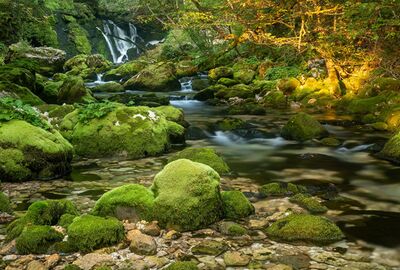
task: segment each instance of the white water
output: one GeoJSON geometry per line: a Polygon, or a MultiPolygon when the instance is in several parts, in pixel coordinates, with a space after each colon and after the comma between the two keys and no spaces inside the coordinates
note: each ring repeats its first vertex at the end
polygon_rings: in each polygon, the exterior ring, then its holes
{"type": "Polygon", "coordinates": [[[179,81],[181,85],[181,91],[184,92],[193,92],[192,83],[192,78],[186,77],[187,78],[183,78],[179,80],[179,81]]]}
{"type": "Polygon", "coordinates": [[[110,20],[105,20],[103,23],[103,31],[98,28],[102,33],[105,39],[113,59],[113,62],[117,64],[125,62],[129,60],[128,51],[132,49],[136,49],[139,55],[139,49],[136,44],[139,37],[136,27],[133,24],[129,23],[129,31],[126,31],[120,27],[110,20]]]}

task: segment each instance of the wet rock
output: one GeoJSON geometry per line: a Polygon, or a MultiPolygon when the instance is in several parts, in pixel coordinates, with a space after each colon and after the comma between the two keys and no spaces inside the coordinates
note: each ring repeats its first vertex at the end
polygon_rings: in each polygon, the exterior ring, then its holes
{"type": "Polygon", "coordinates": [[[26,270],[46,270],[49,268],[44,265],[44,264],[40,262],[35,260],[35,261],[30,262],[27,266],[26,270]]]}
{"type": "Polygon", "coordinates": [[[183,235],[179,232],[174,230],[172,230],[168,231],[164,236],[164,239],[171,240],[176,240],[178,239],[183,235]]]}
{"type": "Polygon", "coordinates": [[[289,255],[279,256],[278,259],[279,262],[285,265],[289,265],[293,267],[295,269],[308,269],[310,265],[310,258],[306,255],[300,254],[298,255],[289,255]]]}
{"type": "Polygon", "coordinates": [[[141,231],[146,234],[155,237],[160,235],[161,231],[159,225],[158,227],[158,222],[154,221],[145,225],[143,229],[141,231]]]}
{"type": "Polygon", "coordinates": [[[59,105],[65,103],[69,104],[80,103],[87,103],[96,101],[92,96],[90,91],[86,87],[82,78],[77,76],[68,76],[64,81],[59,90],[57,101],[59,105]]]}
{"type": "Polygon", "coordinates": [[[45,264],[47,268],[52,268],[56,266],[61,259],[61,256],[58,254],[53,254],[49,256],[46,260],[45,264]]]}
{"type": "Polygon", "coordinates": [[[149,256],[145,258],[146,263],[150,266],[148,267],[154,267],[158,269],[163,267],[169,263],[169,259],[165,257],[149,256]]]}
{"type": "Polygon", "coordinates": [[[316,120],[311,116],[307,114],[303,113],[299,113],[290,119],[286,125],[282,128],[281,133],[282,137],[286,139],[294,140],[299,141],[305,141],[316,138],[321,138],[327,136],[328,134],[327,130],[316,120]]]}
{"type": "Polygon", "coordinates": [[[271,267],[266,268],[269,270],[293,270],[293,267],[292,267],[288,265],[283,264],[279,264],[271,267]]]}
{"type": "Polygon", "coordinates": [[[157,252],[157,245],[154,239],[150,236],[146,235],[142,233],[138,230],[134,230],[127,233],[127,239],[131,241],[130,248],[131,251],[137,254],[142,255],[155,255],[157,252]]]}
{"type": "Polygon", "coordinates": [[[233,222],[220,222],[218,226],[220,232],[225,235],[234,236],[239,236],[243,235],[247,233],[247,230],[238,224],[233,222]]]}
{"type": "Polygon", "coordinates": [[[210,255],[217,256],[223,253],[228,250],[228,245],[221,241],[209,240],[205,240],[203,241],[192,248],[192,253],[196,255],[210,255]]]}
{"type": "Polygon", "coordinates": [[[12,261],[14,261],[18,259],[18,256],[16,255],[7,255],[3,257],[2,260],[7,262],[12,261]]]}
{"type": "Polygon", "coordinates": [[[84,270],[91,270],[93,267],[105,265],[112,262],[113,260],[112,256],[105,254],[90,253],[76,260],[73,264],[78,266],[79,267],[84,270]]]}
{"type": "Polygon", "coordinates": [[[234,251],[229,251],[224,254],[224,261],[227,267],[228,266],[244,266],[248,265],[250,261],[250,257],[246,255],[241,254],[240,252],[234,251]]]}
{"type": "Polygon", "coordinates": [[[341,145],[342,144],[339,140],[335,138],[329,137],[330,138],[325,138],[320,141],[320,142],[322,145],[336,147],[341,145]]]}

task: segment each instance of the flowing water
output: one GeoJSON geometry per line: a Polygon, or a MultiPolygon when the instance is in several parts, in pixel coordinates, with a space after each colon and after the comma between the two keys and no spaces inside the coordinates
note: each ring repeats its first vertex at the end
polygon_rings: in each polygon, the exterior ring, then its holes
{"type": "MultiPolygon", "coordinates": [[[[338,147],[326,147],[315,141],[300,143],[283,139],[279,134],[281,128],[295,112],[287,110],[269,110],[265,116],[236,116],[251,124],[248,128],[231,132],[218,131],[213,124],[226,116],[224,106],[214,107],[192,99],[191,78],[181,79],[182,88],[174,92],[157,94],[171,96],[171,104],[184,110],[186,119],[190,124],[187,144],[194,147],[211,146],[221,153],[233,171],[232,175],[224,178],[223,188],[239,187],[248,194],[255,194],[260,185],[275,181],[299,183],[323,189],[334,183],[344,198],[339,201],[331,201],[326,204],[333,214],[333,218],[342,228],[350,240],[362,240],[372,244],[400,248],[400,168],[374,157],[374,153],[387,141],[388,134],[374,131],[365,126],[357,125],[349,116],[339,116],[331,112],[315,115],[325,126],[329,132],[341,141],[342,145],[338,147]]],[[[88,209],[105,191],[127,183],[138,183],[149,185],[154,175],[165,165],[168,154],[164,156],[135,160],[101,159],[83,159],[74,161],[72,174],[65,179],[48,182],[29,182],[22,185],[12,185],[11,197],[18,203],[18,210],[25,210],[31,202],[40,198],[49,198],[53,199],[68,198],[77,201],[81,209],[88,209]]],[[[92,85],[103,83],[100,78],[92,85]]],[[[144,93],[133,89],[130,93],[144,93]]]]}

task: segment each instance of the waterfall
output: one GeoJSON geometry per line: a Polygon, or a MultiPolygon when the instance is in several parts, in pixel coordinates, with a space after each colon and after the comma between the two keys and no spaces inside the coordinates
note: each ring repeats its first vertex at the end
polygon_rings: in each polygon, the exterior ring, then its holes
{"type": "Polygon", "coordinates": [[[128,53],[129,49],[136,49],[139,55],[139,49],[136,45],[137,39],[140,38],[137,32],[136,28],[133,24],[129,23],[129,31],[126,31],[120,27],[110,20],[104,20],[103,23],[103,31],[98,28],[101,31],[113,58],[113,62],[117,64],[125,62],[129,60],[128,53]]]}

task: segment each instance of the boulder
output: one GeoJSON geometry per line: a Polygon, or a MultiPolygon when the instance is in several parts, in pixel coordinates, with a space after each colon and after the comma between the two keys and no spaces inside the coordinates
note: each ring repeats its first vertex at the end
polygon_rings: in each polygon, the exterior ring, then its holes
{"type": "Polygon", "coordinates": [[[275,222],[269,227],[266,230],[267,235],[274,239],[291,242],[307,242],[315,244],[328,244],[336,242],[344,238],[344,236],[340,229],[331,221],[325,217],[303,214],[292,214],[275,222]]]}
{"type": "Polygon", "coordinates": [[[214,149],[210,148],[189,148],[177,153],[169,158],[168,161],[169,163],[179,159],[188,159],[192,161],[202,163],[208,165],[220,174],[228,173],[230,170],[228,166],[222,158],[218,155],[214,149]]]}
{"type": "Polygon", "coordinates": [[[254,214],[255,210],[254,206],[250,203],[250,201],[246,198],[242,192],[238,191],[224,191],[226,192],[222,192],[222,198],[224,206],[225,217],[229,219],[233,219],[234,220],[246,217],[252,214],[254,214]]]}
{"type": "Polygon", "coordinates": [[[109,69],[110,69],[112,65],[110,61],[109,61],[103,56],[99,54],[91,55],[80,54],[80,55],[75,56],[67,61],[64,65],[64,71],[67,71],[67,75],[79,76],[85,79],[95,79],[98,74],[104,72],[109,69]]]}
{"type": "Polygon", "coordinates": [[[316,120],[311,116],[307,114],[303,113],[299,113],[291,118],[286,125],[282,128],[281,133],[282,137],[286,139],[300,141],[306,141],[312,139],[326,137],[328,134],[327,130],[316,120]]]}
{"type": "Polygon", "coordinates": [[[378,155],[384,159],[397,163],[400,163],[400,132],[396,133],[398,134],[393,135],[385,145],[381,152],[378,155]]]}
{"type": "Polygon", "coordinates": [[[204,240],[198,244],[194,246],[193,246],[191,250],[193,254],[198,255],[207,255],[218,256],[227,251],[228,250],[228,246],[225,242],[221,241],[211,240],[204,240]]]}
{"type": "Polygon", "coordinates": [[[231,267],[237,267],[244,266],[248,265],[250,261],[250,257],[247,255],[241,254],[240,252],[236,251],[229,251],[224,254],[224,261],[226,266],[231,267]]]}
{"type": "Polygon", "coordinates": [[[232,222],[227,222],[225,221],[218,224],[218,229],[222,234],[230,236],[241,236],[247,234],[247,230],[243,227],[236,223],[232,222]]]}
{"type": "Polygon", "coordinates": [[[254,89],[253,89],[249,86],[242,84],[238,84],[231,87],[227,88],[220,89],[215,95],[217,98],[222,99],[228,99],[236,97],[245,99],[248,98],[253,98],[254,96],[254,89]]]}
{"type": "Polygon", "coordinates": [[[21,86],[17,84],[6,81],[0,81],[0,98],[11,98],[20,100],[24,102],[25,103],[32,105],[40,105],[44,103],[41,99],[30,90],[28,88],[21,86]]]}
{"type": "Polygon", "coordinates": [[[82,103],[87,103],[96,101],[92,96],[90,90],[87,89],[82,78],[78,76],[70,76],[64,80],[59,90],[57,100],[59,104],[68,103],[66,104],[82,103]]]}
{"type": "Polygon", "coordinates": [[[165,166],[163,170],[156,175],[151,189],[155,195],[154,210],[155,220],[159,221],[160,225],[168,228],[172,228],[179,231],[184,231],[200,229],[221,219],[223,215],[222,201],[219,188],[220,178],[217,172],[210,167],[201,163],[193,162],[187,159],[181,159],[172,162],[165,166]]]}
{"type": "Polygon", "coordinates": [[[232,78],[233,76],[233,69],[228,67],[217,67],[217,68],[210,70],[208,74],[210,79],[217,81],[221,78],[232,78]]]}
{"type": "Polygon", "coordinates": [[[84,215],[74,219],[73,223],[68,227],[68,242],[72,248],[78,251],[85,252],[92,251],[96,249],[113,245],[118,243],[124,239],[124,228],[121,222],[114,218],[107,218],[99,217],[88,215],[84,215]]]}
{"type": "Polygon", "coordinates": [[[221,119],[220,121],[219,119],[215,124],[216,131],[217,130],[225,131],[229,131],[246,128],[248,125],[245,121],[238,118],[228,117],[221,119]]]}
{"type": "Polygon", "coordinates": [[[73,156],[73,148],[71,144],[63,138],[59,132],[52,130],[45,130],[41,128],[20,120],[14,120],[0,124],[0,180],[16,182],[32,179],[32,178],[46,180],[57,178],[69,173],[71,166],[70,164],[73,156]]]}
{"type": "Polygon", "coordinates": [[[138,230],[133,230],[129,232],[127,237],[131,242],[129,249],[136,254],[141,255],[148,255],[146,256],[155,255],[157,252],[157,245],[153,237],[146,235],[142,233],[138,230]]]}
{"type": "Polygon", "coordinates": [[[93,215],[106,216],[112,216],[117,218],[120,220],[128,220],[132,222],[137,222],[143,220],[151,220],[154,201],[154,196],[151,191],[143,186],[136,184],[129,184],[114,189],[105,193],[96,203],[93,210],[93,215]]]}
{"type": "Polygon", "coordinates": [[[109,83],[100,84],[92,88],[91,89],[92,92],[105,92],[109,93],[122,92],[124,91],[124,87],[120,84],[116,82],[107,82],[109,83]]]}
{"type": "Polygon", "coordinates": [[[132,158],[138,158],[148,156],[152,156],[163,153],[170,148],[172,138],[183,136],[184,132],[184,128],[175,122],[168,121],[164,115],[148,107],[127,107],[123,105],[112,103],[95,103],[82,107],[67,115],[61,124],[61,133],[75,146],[75,152],[79,155],[88,157],[121,156],[132,158]]]}
{"type": "Polygon", "coordinates": [[[300,193],[293,196],[289,199],[290,202],[295,203],[309,211],[310,213],[315,214],[320,214],[324,213],[328,211],[328,208],[320,203],[318,200],[310,196],[305,194],[300,193]]]}
{"type": "Polygon", "coordinates": [[[149,65],[127,81],[124,85],[124,88],[128,90],[158,91],[162,92],[175,91],[180,89],[180,84],[176,76],[176,72],[175,67],[172,63],[166,63],[162,62],[157,64],[149,65]]]}
{"type": "Polygon", "coordinates": [[[45,254],[52,245],[63,240],[63,235],[59,232],[58,232],[53,228],[49,226],[35,225],[31,225],[33,226],[28,226],[23,230],[21,234],[16,240],[16,247],[19,254],[45,254]]]}
{"type": "Polygon", "coordinates": [[[300,193],[304,193],[308,190],[303,186],[298,185],[291,183],[278,182],[274,182],[272,183],[266,184],[262,186],[259,190],[261,196],[265,197],[274,196],[288,196],[300,193]]]}
{"type": "Polygon", "coordinates": [[[108,71],[104,74],[103,79],[106,81],[111,81],[115,80],[128,79],[136,75],[137,74],[148,65],[146,62],[138,60],[134,60],[123,64],[115,68],[108,71]]]}

